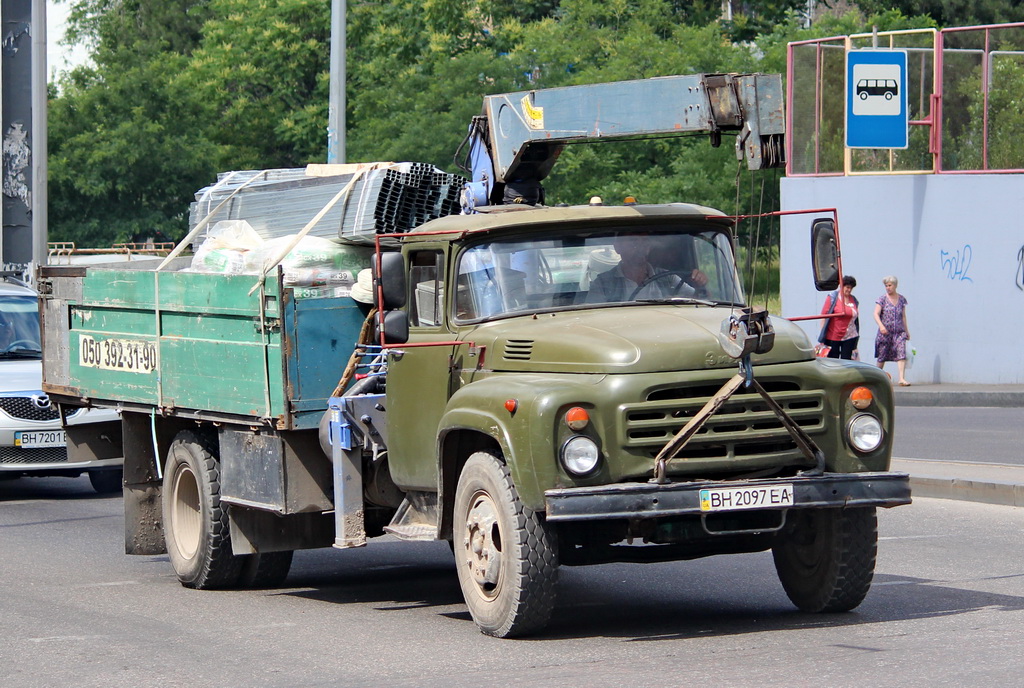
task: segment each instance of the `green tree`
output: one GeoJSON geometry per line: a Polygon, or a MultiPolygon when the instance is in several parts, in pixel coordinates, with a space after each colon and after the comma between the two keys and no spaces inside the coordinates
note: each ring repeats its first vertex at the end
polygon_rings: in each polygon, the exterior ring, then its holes
{"type": "Polygon", "coordinates": [[[201,42],[175,83],[194,92],[205,138],[223,149],[219,164],[231,169],[258,169],[278,167],[296,167],[325,160],[327,113],[329,97],[330,4],[321,0],[209,0],[210,19],[203,26],[201,42]]]}
{"type": "Polygon", "coordinates": [[[73,4],[71,38],[95,46],[92,55],[95,66],[81,67],[62,77],[49,105],[49,230],[51,240],[75,241],[83,246],[101,246],[141,235],[179,235],[186,224],[187,199],[216,172],[217,159],[209,143],[200,136],[192,94],[176,85],[176,77],[185,65],[199,35],[207,4],[202,0],[82,0],[73,4]]]}
{"type": "MultiPolygon", "coordinates": [[[[95,46],[95,68],[79,70],[61,80],[51,107],[51,217],[53,238],[90,238],[97,244],[156,228],[178,236],[184,231],[188,200],[220,170],[304,165],[325,160],[328,97],[329,3],[324,0],[78,0],[73,4],[75,37],[95,46]]],[[[789,0],[745,3],[744,16],[772,17],[777,23],[753,42],[736,43],[733,28],[718,21],[718,1],[644,0],[390,0],[386,2],[348,3],[348,161],[419,160],[454,171],[452,158],[484,94],[684,73],[783,70],[786,39],[809,35],[799,28],[789,0]]],[[[548,202],[581,202],[595,194],[616,198],[630,193],[644,202],[689,200],[743,212],[777,203],[777,184],[771,184],[766,198],[743,174],[739,194],[732,138],[713,149],[703,137],[569,147],[548,182],[548,202]]]]}
{"type": "Polygon", "coordinates": [[[854,0],[854,4],[866,15],[881,14],[889,10],[895,10],[908,17],[927,16],[934,20],[940,27],[970,26],[975,25],[1024,21],[1024,2],[1018,0],[854,0]]]}

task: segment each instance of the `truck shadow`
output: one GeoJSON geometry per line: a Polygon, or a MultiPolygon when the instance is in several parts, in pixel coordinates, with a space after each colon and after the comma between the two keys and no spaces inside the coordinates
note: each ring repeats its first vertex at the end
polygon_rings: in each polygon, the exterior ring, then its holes
{"type": "MultiPolygon", "coordinates": [[[[851,613],[811,614],[794,609],[778,583],[769,555],[751,555],[738,567],[721,562],[679,562],[646,566],[637,574],[635,566],[612,565],[578,568],[562,567],[557,602],[549,627],[533,639],[616,638],[636,642],[739,635],[774,630],[796,630],[820,627],[841,627],[951,616],[982,610],[1017,611],[1024,609],[1024,572],[1016,576],[1021,594],[1005,594],[968,589],[985,583],[983,576],[969,581],[944,581],[878,574],[865,602],[851,613]]],[[[451,553],[444,543],[384,543],[356,551],[312,552],[300,559],[287,581],[283,594],[340,604],[359,603],[383,611],[428,611],[465,624],[468,631],[476,632],[462,599],[451,553]]],[[[992,587],[1014,582],[1004,577],[990,580],[992,587]]]]}
{"type": "Polygon", "coordinates": [[[659,600],[631,599],[615,594],[599,600],[573,595],[568,600],[563,596],[545,635],[550,638],[616,637],[632,641],[649,641],[741,635],[774,630],[795,630],[826,627],[842,627],[952,616],[981,610],[1018,611],[1024,609],[1024,577],[1024,573],[1015,576],[1021,584],[1021,595],[1004,594],[974,590],[958,585],[976,585],[983,577],[967,582],[930,580],[878,574],[865,601],[853,611],[844,613],[814,614],[799,611],[789,602],[777,581],[759,577],[732,599],[728,587],[715,590],[707,597],[697,597],[682,584],[659,600]]]}
{"type": "Polygon", "coordinates": [[[346,604],[353,603],[369,604],[382,611],[396,611],[457,605],[462,605],[462,598],[451,552],[445,542],[404,543],[392,542],[371,542],[367,547],[348,550],[312,550],[297,553],[294,564],[285,584],[286,588],[306,588],[301,590],[283,590],[280,594],[302,597],[330,603],[346,604]]]}

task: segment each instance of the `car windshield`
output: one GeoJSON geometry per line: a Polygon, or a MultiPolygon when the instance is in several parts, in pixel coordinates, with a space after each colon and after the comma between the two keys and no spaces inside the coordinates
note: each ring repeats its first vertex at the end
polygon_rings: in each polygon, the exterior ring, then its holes
{"type": "Polygon", "coordinates": [[[0,295],[0,357],[20,357],[27,356],[38,357],[41,353],[39,331],[40,333],[38,304],[36,299],[30,296],[12,295],[0,295]]]}
{"type": "Polygon", "coordinates": [[[472,246],[460,255],[457,270],[456,321],[467,321],[537,310],[601,307],[612,304],[663,302],[720,305],[743,304],[743,294],[736,275],[730,239],[726,230],[699,225],[640,231],[633,229],[607,230],[582,235],[577,229],[560,236],[554,231],[538,242],[535,238],[493,241],[472,246]]]}

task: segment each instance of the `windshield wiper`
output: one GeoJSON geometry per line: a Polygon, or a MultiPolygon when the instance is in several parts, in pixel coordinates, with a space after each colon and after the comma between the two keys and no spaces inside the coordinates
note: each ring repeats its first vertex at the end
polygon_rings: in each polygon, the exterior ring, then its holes
{"type": "Polygon", "coordinates": [[[640,303],[659,303],[682,304],[686,304],[710,306],[724,305],[720,302],[710,300],[691,297],[681,297],[678,296],[674,297],[650,298],[635,300],[640,303]]]}
{"type": "Polygon", "coordinates": [[[37,349],[21,348],[0,352],[0,358],[37,358],[41,357],[41,350],[37,349]]]}

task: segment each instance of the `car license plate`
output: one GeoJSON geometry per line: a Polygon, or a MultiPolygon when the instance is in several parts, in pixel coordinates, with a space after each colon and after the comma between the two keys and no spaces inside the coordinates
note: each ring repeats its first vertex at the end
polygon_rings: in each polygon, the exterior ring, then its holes
{"type": "Polygon", "coordinates": [[[15,432],[15,446],[24,448],[61,447],[66,446],[66,433],[62,430],[55,431],[21,431],[15,432]]]}
{"type": "Polygon", "coordinates": [[[706,512],[785,507],[794,505],[793,484],[780,484],[767,486],[724,488],[710,488],[700,490],[700,503],[701,511],[706,512]]]}

